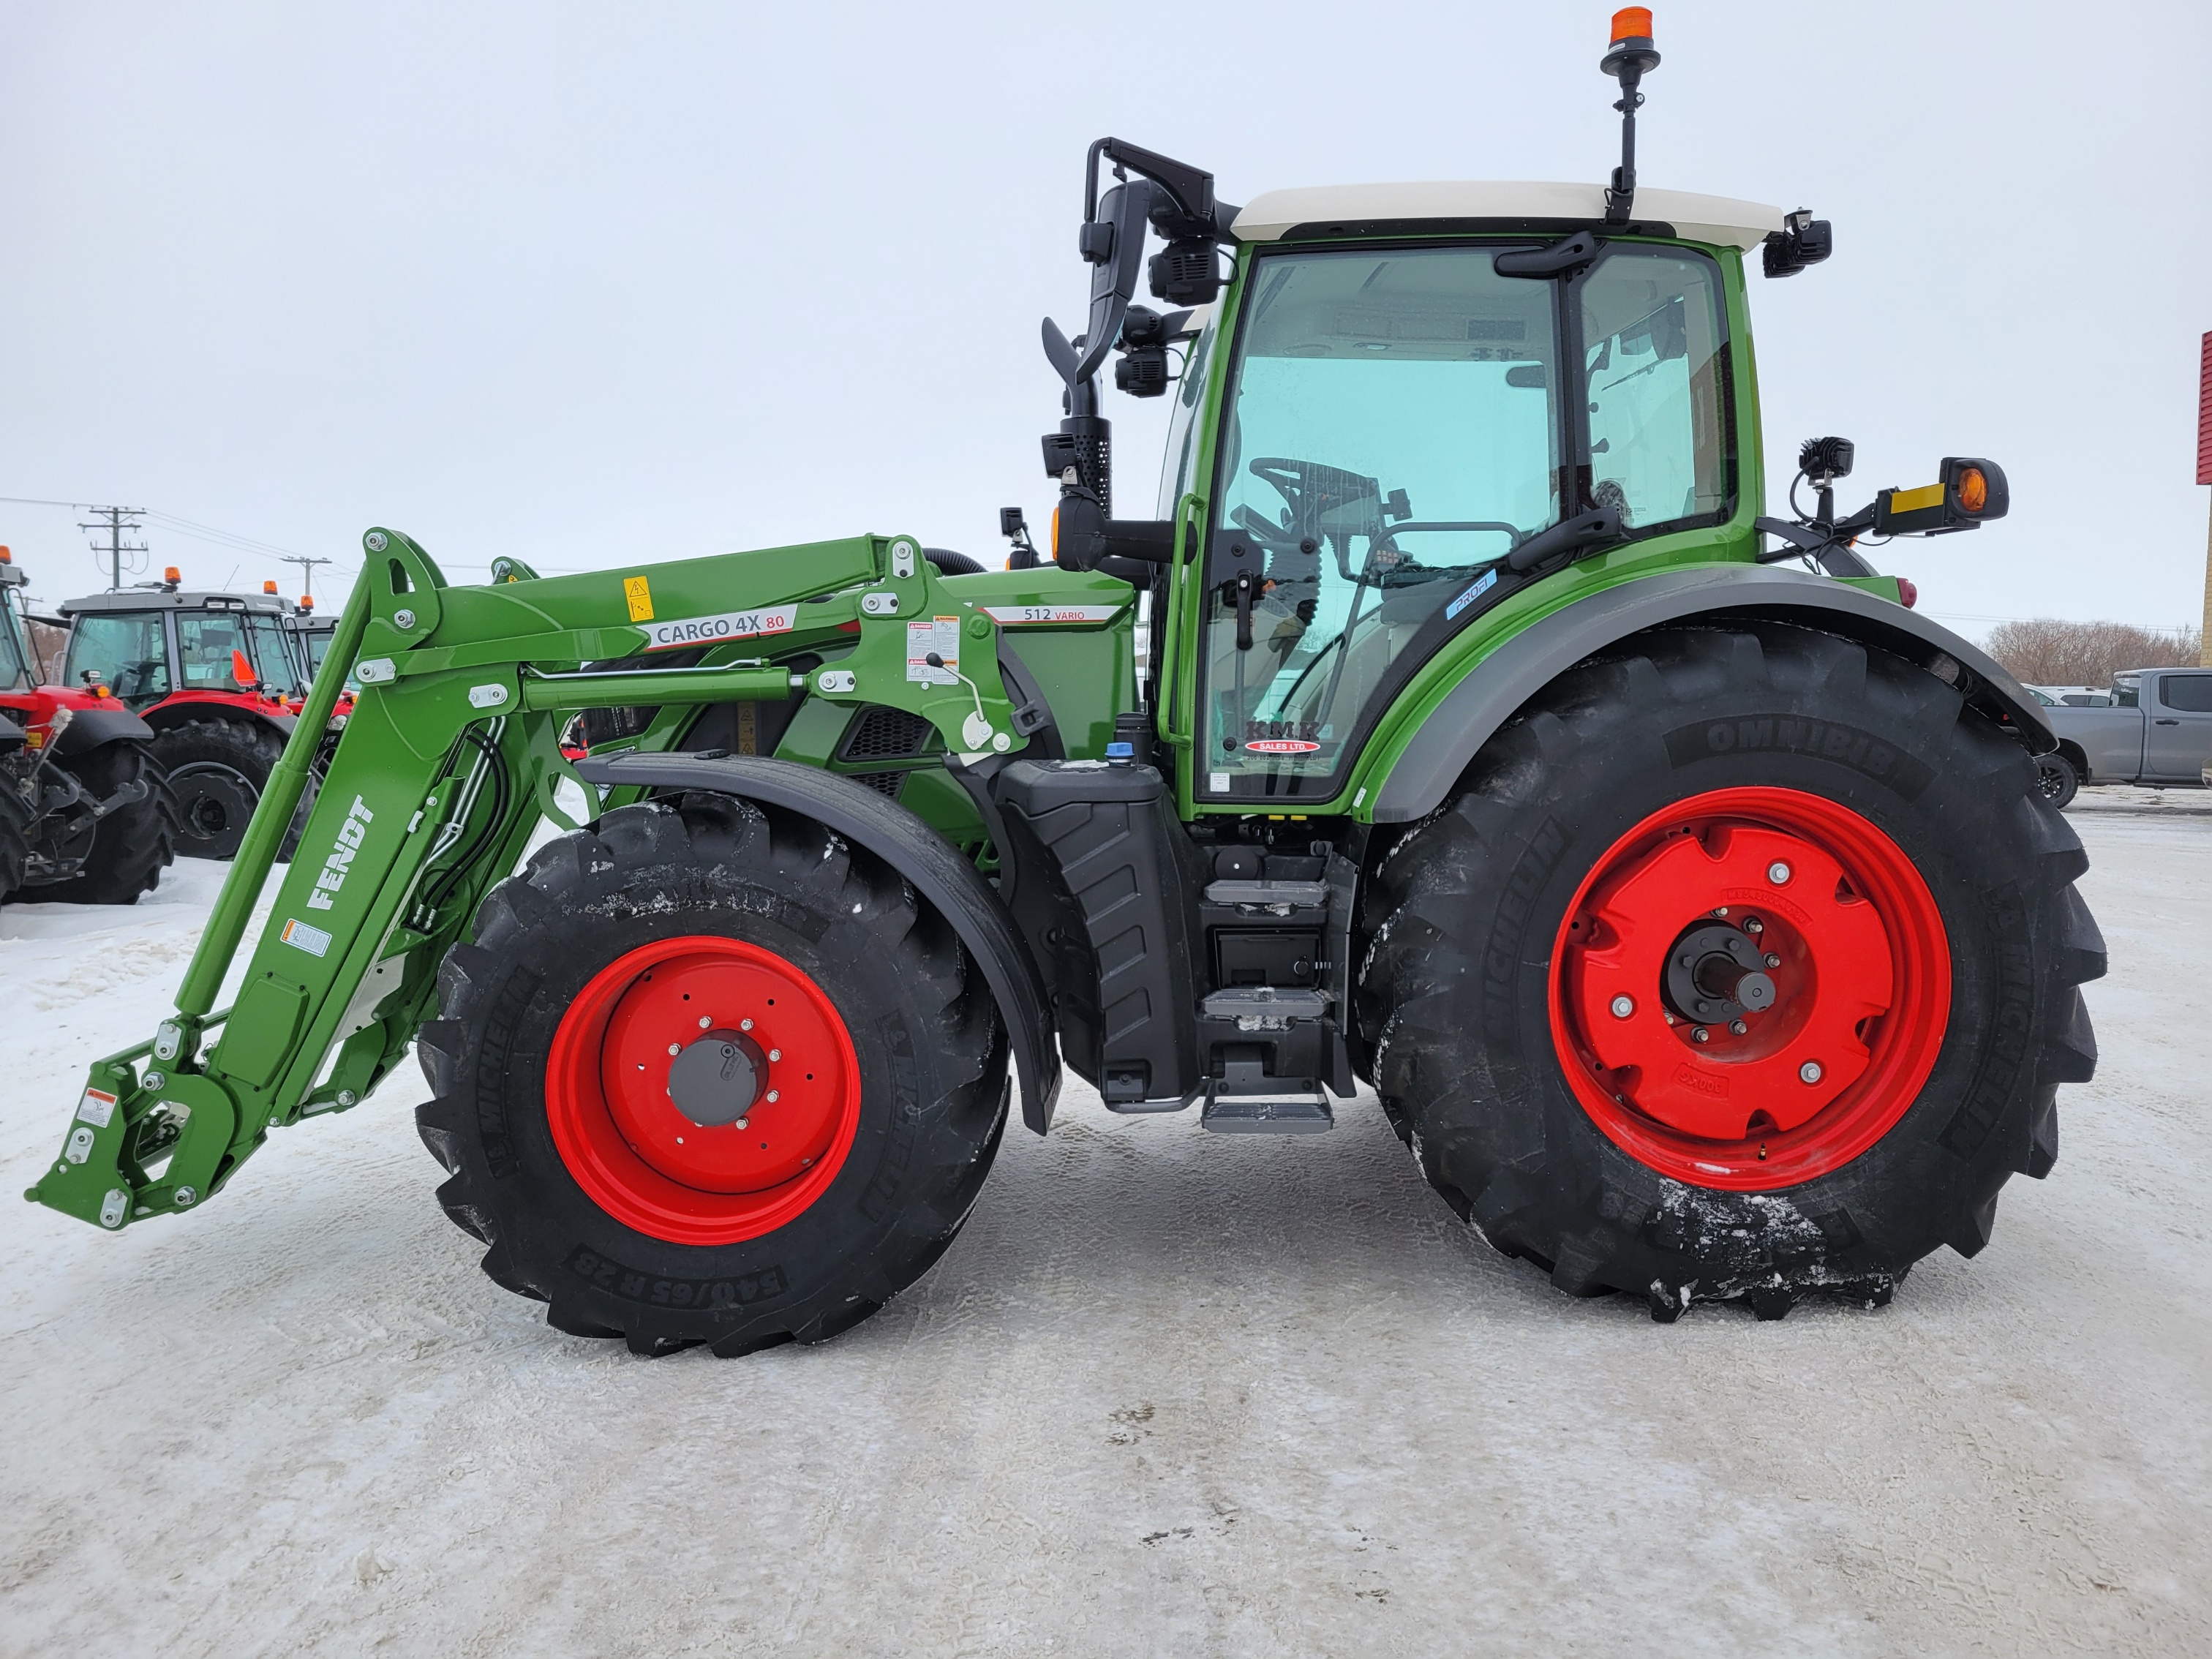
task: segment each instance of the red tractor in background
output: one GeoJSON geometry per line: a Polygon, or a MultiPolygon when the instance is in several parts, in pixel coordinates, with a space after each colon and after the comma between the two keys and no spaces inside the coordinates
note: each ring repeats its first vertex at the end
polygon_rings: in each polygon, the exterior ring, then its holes
{"type": "Polygon", "coordinates": [[[26,579],[6,547],[0,547],[0,900],[129,904],[158,884],[161,872],[173,858],[178,810],[155,751],[155,731],[105,687],[41,684],[19,599],[26,579]]]}
{"type": "MultiPolygon", "coordinates": [[[[178,801],[180,854],[221,860],[234,856],[291,729],[312,675],[289,629],[294,612],[270,581],[254,595],[182,590],[179,569],[170,566],[159,583],[74,599],[58,607],[70,629],[63,678],[72,685],[101,686],[152,728],[154,747],[178,801]]],[[[308,803],[305,803],[278,856],[288,857],[308,803]]]]}

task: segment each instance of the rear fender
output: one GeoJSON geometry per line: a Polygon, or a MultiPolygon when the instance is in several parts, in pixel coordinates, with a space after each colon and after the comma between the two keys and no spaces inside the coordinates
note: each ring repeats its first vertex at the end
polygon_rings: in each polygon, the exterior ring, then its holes
{"type": "Polygon", "coordinates": [[[277,714],[258,707],[245,698],[224,693],[185,691],[174,694],[144,711],[144,720],[153,732],[167,732],[195,720],[221,719],[255,726],[273,734],[282,743],[289,738],[297,718],[290,714],[277,714]]]}
{"type": "Polygon", "coordinates": [[[1413,822],[1441,806],[1485,743],[1532,697],[1572,665],[1641,631],[1671,623],[1771,620],[1830,631],[1904,656],[1958,687],[1972,702],[2012,727],[2032,754],[2057,748],[2057,739],[2033,697],[1987,653],[1944,628],[1890,600],[1830,578],[1787,569],[1731,563],[1668,571],[1621,583],[1555,611],[1515,635],[1474,665],[1407,743],[1377,792],[1370,816],[1378,823],[1413,822]]]}
{"type": "Polygon", "coordinates": [[[1051,1016],[1034,956],[998,896],[972,862],[913,813],[865,786],[815,768],[763,757],[708,757],[680,753],[659,755],[629,754],[574,763],[576,774],[594,785],[625,788],[690,789],[726,794],[804,814],[895,867],[946,920],[980,964],[1006,1024],[1023,1093],[1024,1121],[1039,1135],[1048,1128],[1060,1085],[1060,1063],[1051,1016]]]}

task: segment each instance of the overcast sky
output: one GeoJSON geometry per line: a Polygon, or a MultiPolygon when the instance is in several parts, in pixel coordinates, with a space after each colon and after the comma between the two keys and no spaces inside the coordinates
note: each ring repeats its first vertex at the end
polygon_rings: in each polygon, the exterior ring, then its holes
{"type": "MultiPolygon", "coordinates": [[[[881,530],[1001,560],[995,509],[1020,501],[1041,526],[1052,500],[1036,441],[1059,414],[1036,323],[1048,311],[1075,331],[1087,274],[1073,251],[1085,144],[1109,132],[1212,168],[1226,200],[1291,185],[1428,178],[1599,179],[1617,157],[1602,3],[1267,4],[1122,9],[1008,5],[106,4],[0,6],[0,495],[127,503],[352,568],[368,524],[406,529],[463,581],[507,553],[550,573],[881,530]]],[[[2193,483],[2197,337],[2212,325],[2205,173],[2212,160],[2212,5],[1674,2],[1656,8],[1662,52],[1641,132],[1642,182],[1810,208],[1836,224],[1835,258],[1789,282],[1752,281],[1775,506],[1802,437],[1833,430],[1858,444],[1848,505],[1882,485],[1925,483],[1945,453],[1992,456],[2009,471],[2014,508],[2002,526],[1878,554],[1964,632],[2032,613],[2174,625],[2200,614],[2209,492],[2193,483]]],[[[0,531],[48,604],[101,585],[71,510],[0,504],[0,531]]],[[[295,572],[155,521],[150,557],[209,586],[295,572]]],[[[1150,497],[1164,411],[1111,393],[1123,505],[1150,497]]]]}

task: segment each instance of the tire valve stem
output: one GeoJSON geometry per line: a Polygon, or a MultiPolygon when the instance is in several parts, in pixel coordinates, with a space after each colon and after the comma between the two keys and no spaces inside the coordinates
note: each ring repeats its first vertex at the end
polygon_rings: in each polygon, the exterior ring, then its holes
{"type": "Polygon", "coordinates": [[[1768,1157],[1767,1144],[1762,1140],[1759,1145],[1757,1156],[1759,1161],[1765,1161],[1768,1157]]]}

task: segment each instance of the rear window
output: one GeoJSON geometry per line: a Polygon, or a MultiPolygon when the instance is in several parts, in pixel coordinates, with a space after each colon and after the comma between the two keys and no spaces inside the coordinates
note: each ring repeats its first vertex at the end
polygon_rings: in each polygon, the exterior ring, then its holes
{"type": "Polygon", "coordinates": [[[2182,712],[2212,713],[2212,672],[2166,675],[2161,683],[2161,696],[2166,707],[2182,712]]]}
{"type": "Polygon", "coordinates": [[[2139,681],[2136,676],[2116,677],[2113,684],[2114,701],[2118,706],[2132,708],[2139,706],[2139,681]]]}

